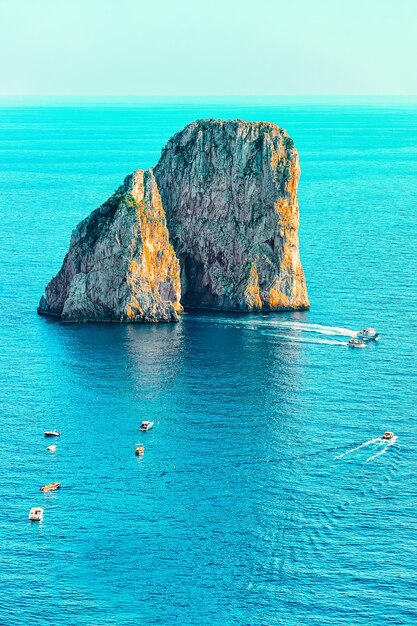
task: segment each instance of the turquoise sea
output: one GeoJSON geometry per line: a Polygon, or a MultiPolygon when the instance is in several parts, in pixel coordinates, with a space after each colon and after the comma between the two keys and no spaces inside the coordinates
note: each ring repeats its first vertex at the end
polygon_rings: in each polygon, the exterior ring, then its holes
{"type": "Polygon", "coordinates": [[[416,280],[417,102],[391,101],[298,100],[178,102],[0,102],[0,265],[1,429],[0,452],[0,623],[6,625],[214,625],[218,626],[409,625],[417,624],[417,568],[416,280]],[[155,164],[166,140],[189,121],[205,117],[276,121],[291,134],[300,153],[302,176],[299,189],[301,253],[311,300],[310,312],[262,316],[188,312],[177,325],[68,325],[36,316],[36,307],[46,283],[58,271],[76,223],[107,198],[131,170],[155,164]],[[360,351],[346,348],[349,332],[370,325],[381,332],[381,341],[360,351]],[[47,453],[43,430],[53,428],[62,432],[55,455],[47,453]],[[386,430],[394,430],[399,439],[387,448],[373,440],[386,430]],[[37,504],[46,510],[42,524],[28,522],[28,510],[37,504]],[[65,485],[58,493],[41,494],[40,485],[57,480],[65,485]],[[141,419],[156,419],[153,431],[138,433],[141,419]],[[146,445],[143,459],[133,455],[138,441],[146,445]]]}

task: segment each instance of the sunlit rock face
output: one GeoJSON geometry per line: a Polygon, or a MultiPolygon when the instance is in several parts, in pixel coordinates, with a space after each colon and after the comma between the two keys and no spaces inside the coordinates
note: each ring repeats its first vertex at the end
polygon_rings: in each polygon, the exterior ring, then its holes
{"type": "Polygon", "coordinates": [[[180,269],[178,260],[170,243],[164,211],[152,171],[139,170],[125,179],[124,183],[109,200],[78,225],[72,236],[69,251],[58,274],[49,284],[38,308],[38,313],[58,316],[67,321],[128,321],[132,322],[161,321],[176,321],[182,308],[180,304],[180,269]]]}
{"type": "Polygon", "coordinates": [[[274,124],[236,121],[204,120],[190,124],[168,142],[156,167],[152,170],[136,170],[109,200],[78,225],[71,238],[70,248],[60,271],[47,287],[38,309],[39,313],[54,315],[66,321],[122,321],[137,322],[176,321],[182,306],[240,311],[305,309],[309,306],[304,276],[299,256],[297,187],[299,176],[299,157],[289,136],[274,124]]]}
{"type": "Polygon", "coordinates": [[[236,311],[301,309],[309,307],[303,270],[300,262],[298,236],[299,213],[297,199],[297,186],[300,173],[298,155],[293,143],[285,131],[270,123],[254,123],[239,121],[204,120],[190,124],[168,142],[154,171],[166,213],[171,240],[181,265],[181,300],[184,306],[222,309],[236,311]]]}

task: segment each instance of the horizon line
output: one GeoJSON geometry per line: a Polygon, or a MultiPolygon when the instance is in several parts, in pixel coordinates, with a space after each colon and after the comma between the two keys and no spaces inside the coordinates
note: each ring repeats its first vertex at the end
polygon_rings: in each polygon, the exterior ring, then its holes
{"type": "Polygon", "coordinates": [[[98,94],[76,94],[72,95],[66,94],[14,94],[8,95],[4,94],[0,94],[0,99],[38,99],[42,98],[49,99],[62,99],[75,98],[86,99],[97,98],[114,99],[118,98],[127,99],[151,99],[155,98],[174,99],[184,98],[191,99],[201,98],[212,99],[217,99],[221,98],[230,99],[236,99],[240,98],[251,99],[269,99],[292,98],[392,98],[417,98],[417,94],[402,94],[397,94],[290,94],[270,95],[272,94],[251,95],[239,94],[241,95],[223,94],[216,94],[212,95],[204,94],[186,94],[176,95],[168,94],[132,95],[122,94],[118,95],[98,94]]]}

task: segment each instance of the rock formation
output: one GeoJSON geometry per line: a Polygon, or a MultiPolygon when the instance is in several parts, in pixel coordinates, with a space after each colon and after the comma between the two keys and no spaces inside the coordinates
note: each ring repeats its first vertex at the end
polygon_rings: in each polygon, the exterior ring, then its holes
{"type": "Polygon", "coordinates": [[[139,170],[126,178],[123,184],[110,199],[79,224],[72,235],[69,251],[58,274],[48,285],[38,308],[39,313],[58,316],[67,321],[169,321],[177,319],[177,313],[182,310],[180,303],[180,269],[178,260],[170,243],[165,216],[155,179],[151,170],[139,170]]]}
{"type": "Polygon", "coordinates": [[[307,309],[309,305],[303,270],[299,259],[297,186],[299,177],[299,161],[293,142],[284,130],[271,123],[253,123],[241,121],[203,120],[190,124],[168,142],[156,167],[150,170],[138,170],[126,178],[123,184],[110,199],[79,224],[72,236],[69,251],[57,276],[50,281],[37,312],[56,316],[68,321],[175,321],[183,306],[240,311],[307,309]]]}

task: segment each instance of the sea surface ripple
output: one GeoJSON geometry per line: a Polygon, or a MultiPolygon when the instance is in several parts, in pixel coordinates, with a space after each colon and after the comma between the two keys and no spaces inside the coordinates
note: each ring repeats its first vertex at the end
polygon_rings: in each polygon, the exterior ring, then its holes
{"type": "Polygon", "coordinates": [[[292,103],[171,104],[155,103],[5,106],[0,109],[0,204],[1,340],[0,545],[0,624],[101,625],[159,624],[168,625],[409,625],[417,623],[416,591],[416,395],[415,380],[417,108],[412,102],[326,103],[296,101],[292,103]],[[131,170],[154,165],[166,140],[186,123],[205,116],[275,121],[292,135],[301,157],[301,252],[312,306],[309,312],[265,316],[188,312],[176,326],[66,325],[36,316],[36,306],[47,281],[59,270],[74,225],[107,198],[131,170]],[[345,346],[355,331],[371,324],[381,333],[381,341],[360,351],[345,346]],[[53,428],[62,431],[55,454],[47,454],[43,430],[53,428]],[[27,518],[30,506],[44,506],[44,522],[31,524],[27,518]],[[58,493],[41,494],[39,486],[56,479],[64,484],[58,493]],[[142,419],[155,419],[155,428],[146,434],[137,431],[142,419]],[[385,447],[378,438],[387,429],[399,438],[385,447]],[[133,455],[138,441],[146,446],[143,459],[133,455]]]}

